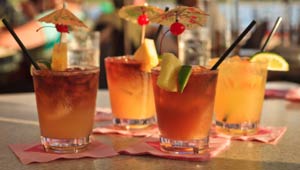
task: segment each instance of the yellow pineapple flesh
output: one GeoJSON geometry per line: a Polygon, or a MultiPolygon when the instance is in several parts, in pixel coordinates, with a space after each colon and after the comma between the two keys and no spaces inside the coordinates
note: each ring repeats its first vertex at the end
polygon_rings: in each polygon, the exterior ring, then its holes
{"type": "Polygon", "coordinates": [[[51,65],[51,69],[55,71],[62,71],[66,70],[67,66],[67,43],[58,43],[60,44],[55,44],[54,49],[53,47],[52,61],[51,65]]]}

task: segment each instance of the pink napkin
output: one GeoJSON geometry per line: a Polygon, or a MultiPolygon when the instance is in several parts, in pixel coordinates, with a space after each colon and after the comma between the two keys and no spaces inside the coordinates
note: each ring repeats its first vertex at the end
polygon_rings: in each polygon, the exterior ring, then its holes
{"type": "Polygon", "coordinates": [[[132,146],[125,149],[119,151],[120,154],[135,155],[149,155],[170,159],[184,160],[193,161],[205,161],[209,160],[217,155],[227,147],[230,145],[230,140],[225,138],[214,137],[209,139],[209,152],[203,155],[194,155],[174,154],[161,151],[159,144],[158,138],[150,138],[144,139],[140,142],[137,144],[132,145],[132,146]]]}
{"type": "Polygon", "coordinates": [[[143,129],[131,130],[129,130],[121,129],[113,125],[109,125],[107,126],[97,127],[93,129],[93,133],[108,134],[118,134],[127,136],[140,137],[148,137],[152,136],[153,137],[157,137],[157,139],[159,135],[159,131],[157,125],[153,125],[143,129]]]}
{"type": "Polygon", "coordinates": [[[111,147],[103,144],[97,141],[94,141],[88,146],[87,150],[79,153],[73,154],[62,154],[48,153],[44,151],[43,147],[40,143],[32,144],[10,144],[9,146],[11,149],[13,151],[23,164],[29,164],[35,162],[41,163],[44,162],[48,162],[53,161],[59,159],[76,159],[88,157],[93,158],[101,158],[110,157],[118,155],[118,153],[111,147]]]}
{"type": "MultiPolygon", "coordinates": [[[[159,133],[159,131],[157,125],[153,125],[143,129],[130,130],[126,130],[121,128],[119,128],[111,124],[110,125],[99,127],[97,127],[93,129],[93,133],[108,134],[116,134],[128,136],[137,137],[147,137],[151,136],[154,137],[158,137],[159,133]]],[[[96,114],[94,120],[97,121],[103,121],[112,120],[113,118],[110,108],[105,108],[97,107],[96,110],[96,114]]]]}
{"type": "Polygon", "coordinates": [[[265,92],[265,98],[277,98],[284,99],[295,102],[299,102],[300,100],[300,88],[295,88],[291,89],[266,89],[265,92]]]}
{"type": "Polygon", "coordinates": [[[283,100],[288,92],[288,90],[286,89],[266,89],[265,92],[265,98],[280,98],[282,99],[283,97],[283,100]]]}
{"type": "Polygon", "coordinates": [[[273,144],[274,145],[278,143],[279,139],[283,136],[287,129],[286,127],[259,127],[258,131],[257,133],[253,135],[243,136],[232,136],[224,134],[218,133],[216,132],[215,127],[214,125],[212,128],[212,136],[219,137],[221,137],[234,140],[249,141],[256,141],[269,144],[273,144]]]}
{"type": "Polygon", "coordinates": [[[290,89],[287,93],[285,97],[286,99],[292,101],[296,102],[300,102],[300,88],[296,88],[294,89],[290,89]]]}
{"type": "Polygon", "coordinates": [[[110,108],[106,108],[98,107],[96,109],[96,113],[94,119],[96,121],[108,121],[113,119],[112,113],[110,108]]]}

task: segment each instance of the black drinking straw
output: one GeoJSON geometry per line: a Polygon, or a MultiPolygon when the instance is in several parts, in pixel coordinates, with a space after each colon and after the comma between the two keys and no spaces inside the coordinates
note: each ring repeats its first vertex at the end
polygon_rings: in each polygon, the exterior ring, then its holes
{"type": "MultiPolygon", "coordinates": [[[[163,25],[160,24],[154,38],[155,42],[156,42],[162,29],[163,25]]],[[[169,9],[169,7],[165,7],[165,11],[166,13],[169,9]]]]}
{"type": "Polygon", "coordinates": [[[254,19],[247,27],[237,38],[233,43],[223,54],[220,58],[211,69],[212,70],[216,70],[218,67],[223,61],[230,53],[238,44],[244,37],[252,28],[256,23],[256,22],[254,19]]]}
{"type": "Polygon", "coordinates": [[[36,70],[40,70],[40,68],[37,64],[32,58],[29,54],[28,51],[17,35],[14,31],[13,29],[5,18],[3,18],[2,21],[3,23],[14,38],[22,50],[25,56],[29,58],[30,62],[32,63],[36,70]]]}
{"type": "Polygon", "coordinates": [[[282,20],[282,17],[278,17],[271,31],[271,32],[267,38],[263,46],[260,51],[263,52],[265,49],[269,41],[273,36],[275,33],[275,32],[279,26],[282,20]]]}

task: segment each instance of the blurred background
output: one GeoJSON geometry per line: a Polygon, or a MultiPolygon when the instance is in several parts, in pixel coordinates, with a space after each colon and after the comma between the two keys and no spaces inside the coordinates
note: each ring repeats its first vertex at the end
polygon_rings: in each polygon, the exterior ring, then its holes
{"type": "MultiPolygon", "coordinates": [[[[200,31],[199,41],[205,45],[200,51],[206,50],[208,58],[212,58],[220,56],[246,26],[254,19],[257,21],[255,29],[243,40],[232,54],[235,54],[248,56],[256,52],[260,49],[276,20],[280,15],[283,19],[281,25],[268,45],[266,51],[276,52],[286,58],[290,65],[290,71],[286,72],[275,72],[269,71],[268,76],[268,81],[287,81],[300,83],[300,1],[296,0],[163,0],[147,0],[147,4],[157,6],[163,9],[168,6],[172,8],[178,5],[188,5],[198,7],[206,11],[209,15],[208,22],[200,31]],[[202,30],[206,30],[204,34],[202,30]]],[[[132,54],[139,45],[139,33],[140,29],[138,25],[134,25],[118,18],[116,14],[119,8],[124,5],[135,4],[143,4],[146,0],[66,0],[68,4],[68,8],[87,24],[91,30],[99,30],[101,33],[100,44],[100,65],[101,71],[99,88],[107,89],[103,61],[105,57],[128,54],[132,54]]],[[[58,38],[48,32],[55,32],[54,30],[42,29],[46,31],[35,32],[42,25],[36,22],[37,18],[48,13],[55,8],[62,8],[62,0],[0,0],[0,17],[5,18],[12,24],[25,45],[29,49],[32,56],[39,58],[49,58],[51,55],[51,49],[58,38]],[[29,29],[32,36],[20,29],[29,29]],[[39,37],[44,37],[40,41],[39,37]]],[[[32,80],[30,74],[30,63],[18,49],[17,45],[7,34],[6,28],[0,22],[0,93],[25,92],[33,91],[32,80]]],[[[172,52],[177,54],[180,53],[180,46],[172,35],[168,35],[164,41],[164,51],[172,52]]],[[[154,37],[157,31],[158,25],[151,25],[147,30],[146,36],[150,38],[154,37]]],[[[162,32],[164,32],[169,28],[164,28],[162,32]]]]}

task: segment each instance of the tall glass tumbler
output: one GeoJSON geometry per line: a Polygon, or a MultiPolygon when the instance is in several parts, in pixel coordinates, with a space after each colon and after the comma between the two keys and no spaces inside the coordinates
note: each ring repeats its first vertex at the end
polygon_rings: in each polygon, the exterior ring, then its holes
{"type": "Polygon", "coordinates": [[[207,153],[209,146],[209,134],[212,123],[215,92],[218,72],[205,69],[199,66],[193,66],[191,75],[183,93],[177,92],[169,92],[162,89],[156,84],[160,71],[160,67],[152,69],[152,78],[155,100],[158,125],[160,132],[160,146],[163,151],[179,154],[203,154],[207,153]]]}
{"type": "Polygon", "coordinates": [[[155,121],[155,109],[153,93],[152,87],[151,76],[150,72],[145,72],[140,69],[142,64],[138,61],[134,60],[132,56],[120,56],[118,57],[109,57],[105,58],[105,64],[107,79],[108,86],[110,97],[112,112],[114,117],[113,121],[116,126],[127,129],[135,129],[144,128],[154,123],[155,121]]]}
{"type": "Polygon", "coordinates": [[[32,74],[34,86],[41,136],[41,142],[44,148],[47,152],[64,153],[76,153],[85,150],[90,141],[90,136],[93,126],[96,103],[99,75],[99,67],[87,67],[73,66],[64,71],[53,71],[48,69],[36,70],[32,67],[32,74]]]}
{"type": "Polygon", "coordinates": [[[215,107],[215,115],[217,131],[231,135],[247,135],[251,134],[256,133],[260,121],[264,98],[265,87],[267,74],[267,62],[251,62],[246,59],[239,59],[239,57],[234,57],[227,60],[222,63],[219,69],[219,73],[216,96],[215,107]]]}

